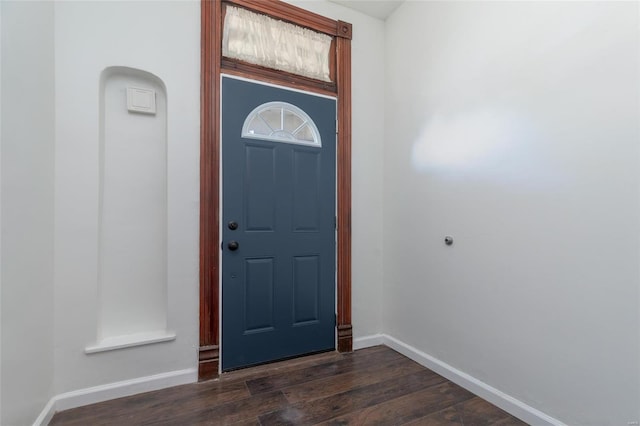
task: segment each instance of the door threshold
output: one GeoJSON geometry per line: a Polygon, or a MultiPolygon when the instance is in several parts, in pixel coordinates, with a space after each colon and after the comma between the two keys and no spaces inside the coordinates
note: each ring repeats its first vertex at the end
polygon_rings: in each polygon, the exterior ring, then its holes
{"type": "Polygon", "coordinates": [[[324,350],[285,358],[233,369],[223,371],[220,376],[220,380],[233,380],[254,375],[269,375],[290,370],[294,370],[308,366],[316,365],[344,357],[344,354],[338,353],[334,347],[333,349],[324,350]]]}

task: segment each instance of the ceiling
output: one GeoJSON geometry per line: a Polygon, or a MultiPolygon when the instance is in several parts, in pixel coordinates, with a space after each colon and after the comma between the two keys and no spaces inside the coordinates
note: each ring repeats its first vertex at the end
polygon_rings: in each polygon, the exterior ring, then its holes
{"type": "Polygon", "coordinates": [[[330,1],[361,12],[373,17],[384,20],[405,0],[328,0],[330,1]]]}

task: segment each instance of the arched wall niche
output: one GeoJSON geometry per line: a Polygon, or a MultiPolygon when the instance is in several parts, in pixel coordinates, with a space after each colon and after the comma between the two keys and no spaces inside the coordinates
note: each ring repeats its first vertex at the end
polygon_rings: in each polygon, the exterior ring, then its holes
{"type": "Polygon", "coordinates": [[[160,78],[149,72],[129,67],[114,66],[104,69],[100,77],[100,124],[99,175],[98,299],[96,344],[85,349],[86,354],[176,339],[175,335],[169,331],[167,321],[167,115],[167,88],[160,78]]]}

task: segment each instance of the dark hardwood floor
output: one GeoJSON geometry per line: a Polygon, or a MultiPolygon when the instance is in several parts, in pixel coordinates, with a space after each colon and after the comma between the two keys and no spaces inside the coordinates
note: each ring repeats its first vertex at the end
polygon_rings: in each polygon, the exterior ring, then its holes
{"type": "Polygon", "coordinates": [[[317,425],[525,425],[521,421],[444,378],[386,347],[380,346],[357,351],[351,354],[325,353],[227,373],[219,380],[180,386],[90,405],[57,413],[49,425],[317,425]]]}

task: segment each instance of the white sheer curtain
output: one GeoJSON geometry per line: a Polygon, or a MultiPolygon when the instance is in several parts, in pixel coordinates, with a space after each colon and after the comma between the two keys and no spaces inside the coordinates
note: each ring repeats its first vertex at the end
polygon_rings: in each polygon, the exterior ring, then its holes
{"type": "Polygon", "coordinates": [[[325,81],[330,81],[329,56],[332,38],[327,35],[281,21],[237,7],[227,6],[226,11],[223,34],[223,52],[224,56],[275,69],[325,81]]]}

